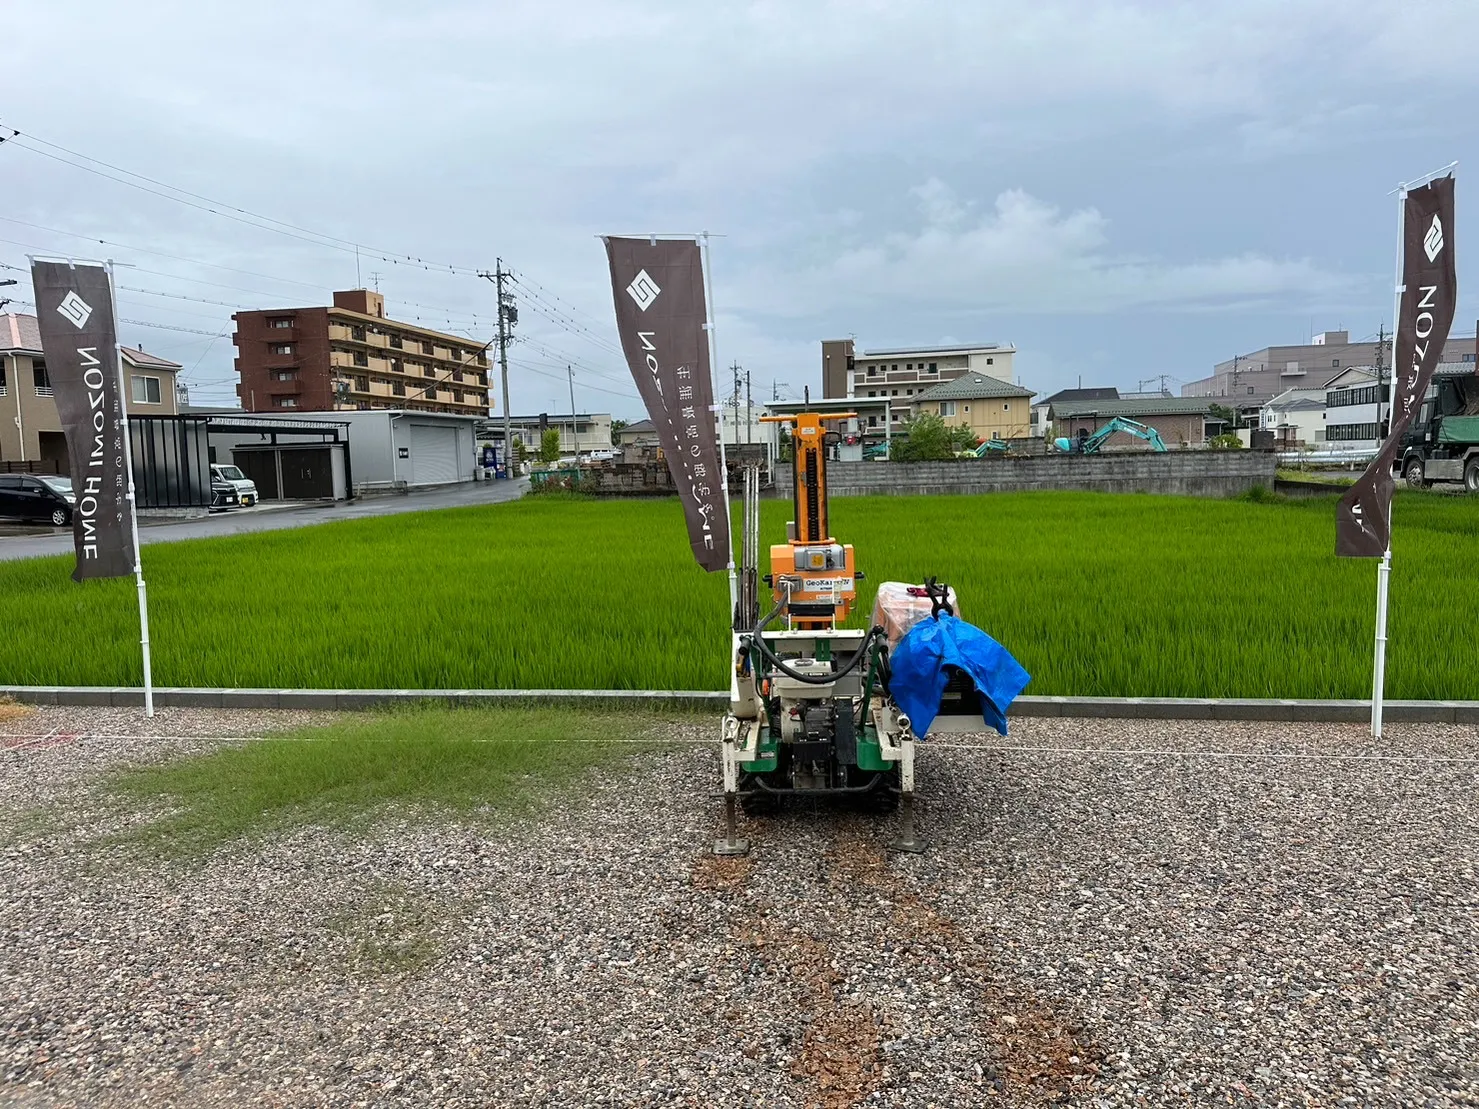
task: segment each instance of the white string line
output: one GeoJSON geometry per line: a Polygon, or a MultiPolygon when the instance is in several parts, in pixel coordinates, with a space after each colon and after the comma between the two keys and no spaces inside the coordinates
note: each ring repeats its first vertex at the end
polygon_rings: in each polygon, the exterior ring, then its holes
{"type": "MultiPolygon", "coordinates": [[[[1190,749],[1147,749],[1081,748],[948,743],[926,739],[920,742],[921,749],[993,751],[1000,753],[1047,753],[1051,754],[1167,757],[1417,763],[1470,765],[1479,764],[1479,757],[1337,754],[1272,752],[1240,752],[1190,749]]],[[[288,739],[286,734],[255,736],[180,735],[149,735],[114,733],[86,733],[75,737],[74,742],[93,740],[152,741],[188,741],[211,740],[223,743],[242,743],[288,739]]],[[[555,741],[564,743],[705,746],[719,746],[718,740],[672,737],[596,739],[572,738],[555,741]]],[[[43,735],[39,733],[0,734],[0,740],[41,740],[60,737],[57,729],[43,735]]],[[[26,744],[17,744],[0,750],[16,752],[26,744]]],[[[501,742],[493,739],[476,739],[472,742],[501,742]]]]}
{"type": "MultiPolygon", "coordinates": [[[[191,741],[208,740],[224,743],[245,743],[275,740],[291,740],[295,742],[309,742],[313,740],[293,740],[290,734],[246,736],[192,735],[151,735],[104,733],[87,733],[72,735],[55,730],[44,735],[37,733],[0,733],[0,741],[19,740],[23,742],[0,748],[0,753],[23,750],[33,741],[57,738],[77,743],[95,740],[151,741],[191,741]]],[[[570,738],[553,741],[562,743],[612,744],[610,743],[691,745],[719,747],[718,739],[650,738],[612,738],[606,739],[570,738]]],[[[472,742],[526,742],[517,740],[473,739],[472,742]]]]}
{"type": "Polygon", "coordinates": [[[1479,764],[1479,757],[1456,757],[1413,755],[1334,754],[1278,752],[1243,752],[1191,749],[1153,749],[1079,748],[1044,746],[1021,746],[947,743],[936,741],[924,741],[920,747],[927,749],[979,750],[1006,753],[1040,753],[1082,755],[1121,755],[1167,757],[1194,757],[1244,759],[1268,759],[1392,762],[1420,762],[1466,764],[1479,764]]]}

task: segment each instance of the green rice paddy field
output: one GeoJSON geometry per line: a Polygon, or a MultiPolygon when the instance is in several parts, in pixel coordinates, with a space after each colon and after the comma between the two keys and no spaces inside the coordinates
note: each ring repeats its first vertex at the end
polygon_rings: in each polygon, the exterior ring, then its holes
{"type": "MultiPolygon", "coordinates": [[[[723,574],[705,575],[692,563],[676,501],[593,501],[535,498],[504,505],[420,513],[237,537],[146,546],[156,682],[164,686],[365,688],[724,688],[727,588],[723,574]]],[[[937,576],[957,586],[963,614],[1008,646],[1034,676],[1028,693],[1072,695],[1354,697],[1369,695],[1376,564],[1333,556],[1333,499],[1294,503],[1084,494],[837,499],[832,505],[833,531],[859,551],[863,623],[876,582],[937,576]]],[[[1479,499],[1401,492],[1396,499],[1388,694],[1395,698],[1479,698],[1479,499]]],[[[71,583],[69,557],[0,564],[0,684],[139,685],[137,610],[132,580],[71,583]]],[[[781,538],[790,504],[766,503],[764,543],[781,538]]]]}

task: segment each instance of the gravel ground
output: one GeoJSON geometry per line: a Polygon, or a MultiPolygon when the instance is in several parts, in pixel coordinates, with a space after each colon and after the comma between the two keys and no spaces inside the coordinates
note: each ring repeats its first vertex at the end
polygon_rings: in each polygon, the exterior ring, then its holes
{"type": "MultiPolygon", "coordinates": [[[[753,856],[721,861],[706,852],[718,828],[713,750],[680,746],[519,829],[389,822],[358,842],[316,829],[190,864],[146,864],[66,836],[37,838],[16,814],[38,803],[88,813],[88,784],[111,763],[205,748],[222,740],[90,738],[144,731],[136,711],[53,709],[0,723],[0,733],[48,734],[0,754],[0,1101],[27,1106],[671,1105],[802,1106],[1479,1105],[1479,802],[1479,731],[1451,726],[1394,727],[1378,752],[1360,727],[1023,720],[1008,740],[982,737],[928,747],[921,760],[922,828],[935,844],[924,857],[886,855],[891,819],[811,807],[747,825],[753,856]]],[[[172,710],[152,725],[153,735],[248,735],[300,721],[300,715],[172,710]]],[[[713,731],[695,723],[675,736],[694,740],[713,731]]]]}

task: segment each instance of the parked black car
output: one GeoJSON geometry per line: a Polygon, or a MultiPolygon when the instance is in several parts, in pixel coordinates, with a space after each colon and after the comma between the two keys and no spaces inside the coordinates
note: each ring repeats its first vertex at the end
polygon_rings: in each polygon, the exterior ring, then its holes
{"type": "Polygon", "coordinates": [[[75,499],[70,478],[52,475],[0,474],[0,516],[48,523],[56,527],[70,527],[75,499]]]}
{"type": "Polygon", "coordinates": [[[225,511],[239,506],[240,501],[236,487],[230,483],[223,480],[213,479],[211,484],[212,494],[211,512],[225,511]]]}

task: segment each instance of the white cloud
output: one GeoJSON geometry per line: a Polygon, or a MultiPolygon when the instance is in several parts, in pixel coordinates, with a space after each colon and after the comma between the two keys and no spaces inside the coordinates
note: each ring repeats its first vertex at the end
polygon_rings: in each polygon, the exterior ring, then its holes
{"type": "Polygon", "coordinates": [[[924,306],[943,312],[1074,314],[1146,309],[1197,310],[1228,308],[1273,301],[1302,310],[1352,289],[1351,281],[1306,259],[1280,259],[1253,253],[1190,261],[1149,258],[1111,247],[1109,220],[1094,207],[1067,212],[1018,188],[1000,193],[987,211],[963,201],[944,183],[933,177],[910,191],[918,210],[916,229],[880,235],[875,241],[843,251],[800,275],[797,284],[807,292],[785,312],[780,297],[768,298],[768,307],[789,314],[807,314],[846,304],[867,311],[888,303],[897,311],[924,306]]]}

